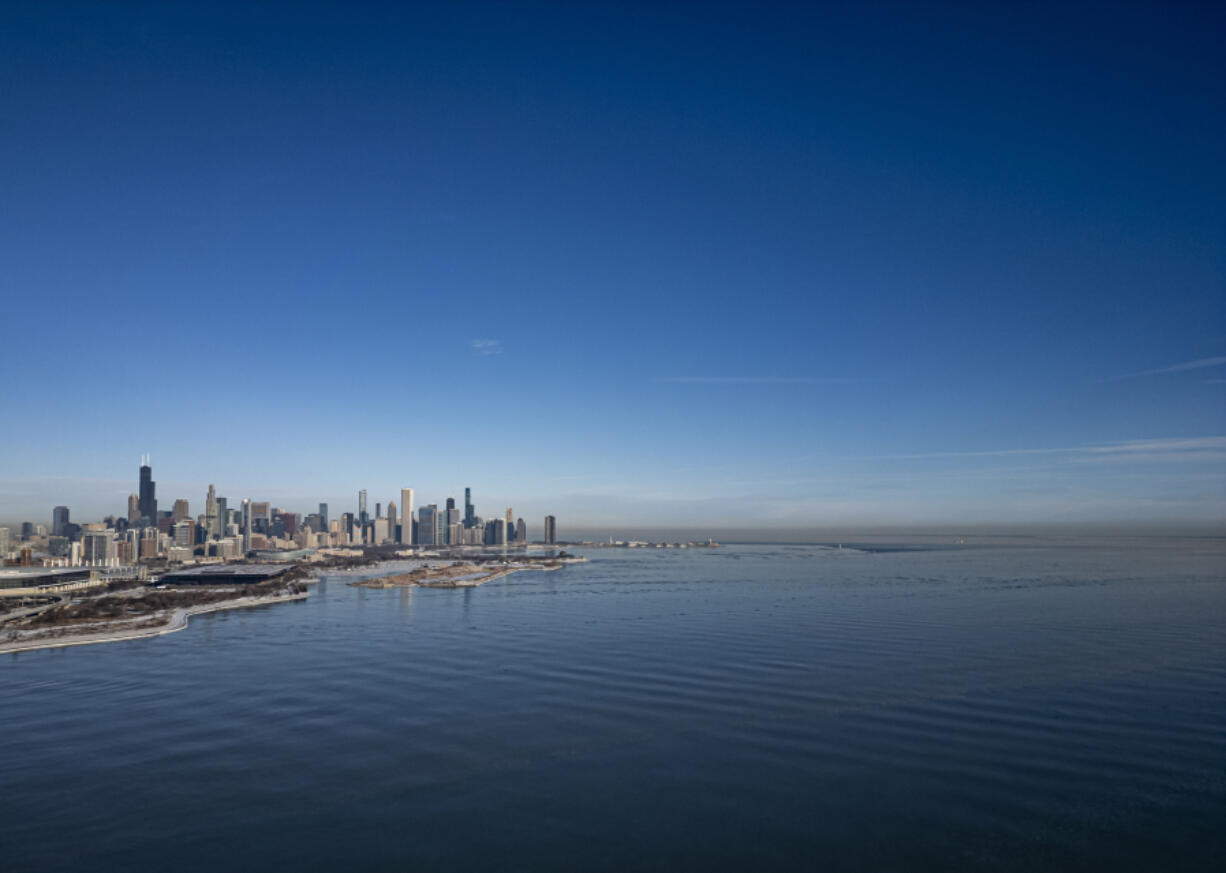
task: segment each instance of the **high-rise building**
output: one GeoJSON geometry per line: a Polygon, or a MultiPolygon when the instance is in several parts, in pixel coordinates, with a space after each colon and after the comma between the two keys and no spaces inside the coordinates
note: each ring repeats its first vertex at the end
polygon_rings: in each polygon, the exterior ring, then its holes
{"type": "Polygon", "coordinates": [[[471,487],[465,487],[465,506],[463,523],[466,529],[473,527],[475,522],[475,510],[471,498],[471,487]]]}
{"type": "Polygon", "coordinates": [[[271,517],[270,503],[267,501],[252,501],[251,506],[251,522],[253,533],[266,534],[270,531],[271,517]]]}
{"type": "Polygon", "coordinates": [[[34,527],[33,522],[22,522],[21,529],[21,539],[23,542],[28,541],[34,536],[34,527]]]}
{"type": "Polygon", "coordinates": [[[206,538],[219,537],[218,529],[220,524],[219,515],[219,509],[215,491],[214,484],[209,484],[205,502],[204,525],[206,538]]]}
{"type": "Polygon", "coordinates": [[[189,548],[194,545],[194,524],[188,520],[175,522],[172,527],[172,539],[175,546],[189,548]]]}
{"type": "Polygon", "coordinates": [[[157,525],[156,483],[152,480],[151,459],[149,455],[145,455],[142,459],[140,470],[139,489],[139,506],[140,516],[148,520],[149,525],[157,525]]]}
{"type": "Polygon", "coordinates": [[[522,544],[527,542],[526,523],[522,517],[517,520],[515,531],[515,541],[522,544]]]}
{"type": "Polygon", "coordinates": [[[456,507],[455,499],[452,497],[447,497],[446,502],[445,509],[450,510],[454,510],[456,507]]]}
{"type": "Polygon", "coordinates": [[[68,506],[55,506],[53,511],[52,528],[52,535],[57,536],[63,536],[69,523],[69,518],[70,512],[68,506]]]}
{"type": "Polygon", "coordinates": [[[230,520],[226,497],[217,497],[217,527],[216,536],[219,538],[224,538],[228,536],[228,527],[230,520]]]}
{"type": "Polygon", "coordinates": [[[418,519],[418,544],[430,546],[438,545],[438,507],[434,503],[420,509],[418,519]]]}
{"type": "Polygon", "coordinates": [[[6,527],[0,527],[0,561],[2,561],[7,554],[10,548],[10,530],[6,527]]]}
{"type": "Polygon", "coordinates": [[[128,500],[128,521],[131,525],[137,523],[141,517],[139,496],[136,494],[130,494],[128,500]]]}
{"type": "Polygon", "coordinates": [[[176,499],[173,506],[172,521],[176,523],[190,518],[189,501],[185,499],[176,499]]]}
{"type": "Polygon", "coordinates": [[[444,512],[445,517],[443,523],[446,536],[442,538],[442,542],[448,545],[459,545],[462,541],[460,537],[453,535],[453,528],[459,527],[461,520],[460,511],[454,505],[454,500],[450,499],[448,501],[451,505],[444,512]]]}
{"type": "Polygon", "coordinates": [[[367,491],[363,488],[359,493],[358,519],[363,529],[368,521],[367,506],[367,491]]]}
{"type": "Polygon", "coordinates": [[[329,529],[328,503],[319,503],[319,513],[320,518],[321,532],[327,532],[329,529]]]}
{"type": "Polygon", "coordinates": [[[398,521],[396,501],[389,501],[388,506],[389,538],[394,542],[399,542],[397,531],[398,521]]]}
{"type": "Polygon", "coordinates": [[[98,565],[105,564],[110,555],[111,545],[111,532],[106,530],[91,531],[84,532],[82,540],[83,550],[83,559],[87,565],[98,565]]]}
{"type": "Polygon", "coordinates": [[[550,514],[545,517],[544,530],[544,542],[547,544],[556,544],[556,518],[550,514]]]}
{"type": "Polygon", "coordinates": [[[251,550],[251,503],[250,499],[243,499],[241,504],[242,508],[242,517],[241,530],[243,542],[243,551],[244,555],[251,550]]]}
{"type": "Polygon", "coordinates": [[[401,521],[400,543],[404,545],[410,545],[414,543],[413,533],[414,511],[414,493],[412,488],[402,488],[400,505],[401,521]]]}

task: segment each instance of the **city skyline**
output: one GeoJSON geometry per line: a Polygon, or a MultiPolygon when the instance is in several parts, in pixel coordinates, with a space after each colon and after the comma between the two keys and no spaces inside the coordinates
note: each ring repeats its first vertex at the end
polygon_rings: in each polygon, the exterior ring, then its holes
{"type": "Polygon", "coordinates": [[[10,4],[0,11],[0,55],[14,87],[0,150],[6,324],[0,368],[13,381],[0,446],[0,520],[48,519],[55,504],[85,513],[123,510],[133,449],[159,458],[160,494],[257,494],[302,507],[403,480],[432,495],[478,481],[493,501],[566,518],[569,526],[773,527],[1108,524],[1198,528],[1226,525],[1226,183],[1219,10],[1189,4],[1098,8],[781,6],[758,9],[664,5],[640,16],[549,6],[352,9],[325,4],[298,11],[290,31],[276,10],[243,5],[177,6],[10,4]],[[217,363],[191,383],[197,360],[217,363]]]}

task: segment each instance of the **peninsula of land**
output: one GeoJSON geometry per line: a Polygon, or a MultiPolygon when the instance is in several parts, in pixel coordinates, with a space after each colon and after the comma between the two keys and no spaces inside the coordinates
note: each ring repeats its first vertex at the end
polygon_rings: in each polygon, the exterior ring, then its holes
{"type": "Polygon", "coordinates": [[[376,588],[409,587],[452,588],[476,587],[515,572],[529,570],[556,571],[568,563],[582,562],[587,559],[567,556],[542,560],[520,559],[479,563],[468,561],[458,561],[439,564],[424,564],[406,571],[373,578],[357,579],[347,584],[355,587],[376,588]]]}

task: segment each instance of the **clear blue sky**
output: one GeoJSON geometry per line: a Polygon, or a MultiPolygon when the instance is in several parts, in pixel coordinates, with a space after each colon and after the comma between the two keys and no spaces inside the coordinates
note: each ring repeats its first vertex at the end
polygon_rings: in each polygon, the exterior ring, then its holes
{"type": "Polygon", "coordinates": [[[74,506],[74,519],[124,509],[141,452],[152,452],[162,505],[181,495],[200,511],[207,482],[234,501],[249,495],[305,512],[321,499],[347,510],[362,486],[383,503],[409,484],[422,504],[473,488],[481,511],[513,505],[534,523],[550,509],[572,525],[727,525],[1226,520],[1226,8],[1218,4],[743,5],[579,4],[115,4],[6,3],[0,11],[0,282],[3,304],[0,519],[48,521],[53,504],[74,506]]]}

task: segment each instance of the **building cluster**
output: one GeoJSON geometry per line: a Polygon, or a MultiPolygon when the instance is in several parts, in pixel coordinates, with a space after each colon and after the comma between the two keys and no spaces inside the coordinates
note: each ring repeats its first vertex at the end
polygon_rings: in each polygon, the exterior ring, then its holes
{"type": "MultiPolygon", "coordinates": [[[[508,507],[503,514],[487,519],[477,515],[470,488],[465,489],[463,512],[449,496],[442,508],[433,502],[414,511],[414,489],[400,489],[399,501],[376,502],[373,514],[369,512],[366,489],[358,493],[357,510],[330,517],[328,503],[320,503],[317,512],[303,514],[285,511],[266,502],[244,499],[235,508],[210,485],[204,500],[204,512],[192,517],[187,499],[175,499],[172,510],[159,510],[149,457],[141,458],[138,492],[129,495],[126,516],[107,516],[101,523],[73,524],[67,505],[54,508],[51,528],[26,522],[21,527],[19,542],[11,542],[11,530],[0,526],[0,556],[8,563],[32,566],[39,552],[43,564],[73,566],[112,566],[159,560],[177,563],[201,559],[237,560],[263,550],[287,551],[352,546],[400,545],[406,547],[519,546],[528,544],[526,523],[508,507]]],[[[556,544],[556,518],[545,516],[543,543],[556,544]]]]}

